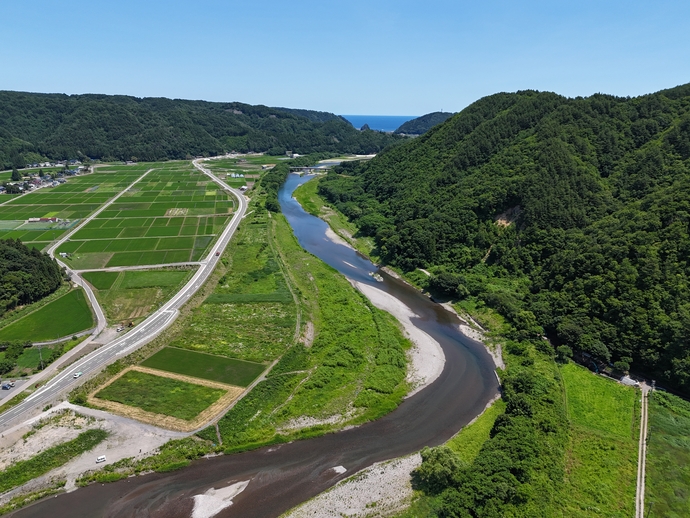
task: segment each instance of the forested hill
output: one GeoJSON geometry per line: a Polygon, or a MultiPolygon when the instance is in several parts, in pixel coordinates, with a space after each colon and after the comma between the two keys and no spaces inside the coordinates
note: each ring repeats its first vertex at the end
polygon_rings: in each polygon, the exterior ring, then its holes
{"type": "Polygon", "coordinates": [[[55,291],[60,285],[62,281],[62,271],[56,261],[35,249],[30,249],[18,240],[9,239],[0,241],[0,315],[17,306],[32,303],[55,291]]]}
{"type": "Polygon", "coordinates": [[[98,159],[143,160],[176,159],[199,155],[212,155],[234,150],[241,152],[253,151],[281,154],[288,150],[301,154],[321,152],[367,154],[375,153],[402,137],[373,132],[363,133],[356,130],[347,121],[336,115],[306,110],[294,110],[236,103],[218,103],[160,98],[138,98],[126,96],[44,94],[0,91],[0,167],[20,166],[46,158],[61,159],[88,157],[98,159]]]}
{"type": "Polygon", "coordinates": [[[563,345],[586,352],[623,370],[629,366],[690,393],[690,84],[633,99],[601,95],[571,99],[551,93],[530,91],[497,94],[481,99],[425,135],[384,152],[368,163],[347,163],[321,181],[318,191],[359,224],[362,234],[375,235],[383,260],[409,271],[419,266],[431,270],[430,289],[462,299],[469,298],[497,309],[511,321],[518,337],[539,340],[543,332],[556,347],[563,345]]]}
{"type": "Polygon", "coordinates": [[[403,123],[399,128],[395,130],[394,134],[420,135],[425,133],[433,127],[445,121],[449,118],[453,116],[453,113],[443,112],[433,112],[403,123]]]}

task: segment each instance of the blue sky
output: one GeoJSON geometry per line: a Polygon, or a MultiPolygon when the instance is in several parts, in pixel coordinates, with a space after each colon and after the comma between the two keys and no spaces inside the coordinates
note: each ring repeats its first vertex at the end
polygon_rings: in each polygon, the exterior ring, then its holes
{"type": "Polygon", "coordinates": [[[0,89],[42,92],[118,94],[227,101],[313,109],[345,114],[418,115],[438,110],[457,111],[481,97],[497,92],[525,89],[548,90],[569,96],[588,95],[598,92],[634,96],[690,82],[690,1],[564,1],[448,1],[368,0],[328,1],[111,0],[9,1],[0,2],[0,89]]]}

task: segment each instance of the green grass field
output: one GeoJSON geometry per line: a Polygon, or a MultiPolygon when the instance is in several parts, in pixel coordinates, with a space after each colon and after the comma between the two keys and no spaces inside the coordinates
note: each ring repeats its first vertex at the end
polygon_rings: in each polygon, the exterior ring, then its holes
{"type": "Polygon", "coordinates": [[[656,391],[651,394],[649,400],[649,419],[645,506],[649,513],[650,518],[666,517],[677,518],[690,516],[690,402],[667,393],[656,391]]]}
{"type": "Polygon", "coordinates": [[[152,270],[116,272],[85,272],[84,277],[98,289],[96,295],[110,323],[118,322],[135,321],[142,319],[166,300],[193,274],[194,268],[171,270],[160,269],[152,270]]]}
{"type": "Polygon", "coordinates": [[[188,271],[177,271],[154,270],[150,271],[130,271],[124,272],[124,277],[122,281],[121,287],[127,289],[157,287],[177,287],[188,275],[188,271]]]}
{"type": "Polygon", "coordinates": [[[243,387],[247,386],[266,369],[264,365],[181,349],[166,347],[143,362],[143,366],[190,376],[243,387]]]}
{"type": "Polygon", "coordinates": [[[489,438],[491,430],[498,416],[502,414],[505,410],[505,402],[499,399],[489,408],[472,424],[464,428],[454,437],[445,444],[454,451],[464,461],[468,463],[472,463],[483,445],[489,438]]]}
{"type": "Polygon", "coordinates": [[[562,516],[579,517],[605,516],[612,517],[628,517],[634,514],[637,456],[637,442],[639,430],[639,392],[634,389],[596,375],[584,368],[573,363],[568,363],[561,368],[567,400],[567,407],[571,423],[571,439],[566,455],[566,478],[561,498],[562,516]]]}
{"type": "Polygon", "coordinates": [[[98,290],[109,290],[118,278],[119,274],[118,272],[113,272],[98,271],[94,272],[86,272],[82,275],[92,286],[98,290]]]}
{"type": "Polygon", "coordinates": [[[184,382],[177,380],[135,371],[130,371],[96,394],[98,398],[140,408],[146,411],[170,416],[186,420],[191,420],[225,394],[225,391],[204,386],[184,382]]]}
{"type": "Polygon", "coordinates": [[[72,290],[65,295],[12,323],[0,330],[0,340],[12,340],[47,341],[74,334],[92,327],[94,323],[92,313],[82,290],[72,290]]]}

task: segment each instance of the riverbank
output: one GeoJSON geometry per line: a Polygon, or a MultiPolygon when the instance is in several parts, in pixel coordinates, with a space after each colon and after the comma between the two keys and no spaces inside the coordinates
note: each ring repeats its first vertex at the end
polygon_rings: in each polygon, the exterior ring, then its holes
{"type": "Polygon", "coordinates": [[[414,345],[407,353],[409,364],[407,379],[410,389],[406,397],[407,399],[435,381],[442,373],[445,363],[445,357],[439,343],[426,333],[415,326],[410,319],[417,316],[412,310],[390,294],[371,286],[353,280],[349,281],[371,301],[374,306],[391,314],[399,321],[403,328],[407,337],[411,340],[414,345]]]}

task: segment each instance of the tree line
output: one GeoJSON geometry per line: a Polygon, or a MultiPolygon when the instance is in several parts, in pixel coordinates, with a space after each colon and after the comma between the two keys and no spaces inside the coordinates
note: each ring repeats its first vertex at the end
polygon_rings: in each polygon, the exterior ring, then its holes
{"type": "Polygon", "coordinates": [[[29,248],[17,239],[2,239],[0,243],[0,315],[20,305],[30,304],[48,295],[58,289],[63,279],[63,271],[54,259],[34,248],[29,248]]]}

